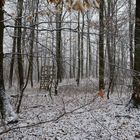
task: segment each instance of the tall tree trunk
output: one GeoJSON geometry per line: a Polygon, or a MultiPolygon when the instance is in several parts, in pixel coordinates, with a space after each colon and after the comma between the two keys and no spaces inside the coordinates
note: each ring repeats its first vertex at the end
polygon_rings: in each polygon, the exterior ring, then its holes
{"type": "MultiPolygon", "coordinates": [[[[17,42],[16,43],[17,39],[16,40],[17,32],[17,28],[15,27],[14,30],[13,42],[12,55],[10,64],[10,68],[9,81],[9,88],[13,87],[12,86],[13,76],[14,65],[15,57],[16,48],[17,42]]],[[[15,20],[15,25],[16,27],[17,25],[17,20],[15,20]]]]}
{"type": "Polygon", "coordinates": [[[81,35],[81,78],[85,77],[84,76],[84,33],[83,35],[84,29],[84,23],[85,25],[84,20],[84,14],[82,14],[82,22],[81,35]]]}
{"type": "Polygon", "coordinates": [[[100,9],[99,16],[100,24],[99,39],[99,90],[104,89],[104,0],[101,0],[100,5],[100,9]]]}
{"type": "Polygon", "coordinates": [[[29,61],[30,77],[31,87],[33,87],[33,54],[34,56],[33,51],[34,44],[35,30],[36,17],[36,13],[34,16],[35,10],[35,8],[38,8],[35,2],[35,0],[33,0],[31,1],[32,5],[31,3],[32,7],[32,9],[31,13],[33,17],[31,21],[30,26],[32,27],[30,35],[30,43],[29,41],[30,49],[30,54],[29,61]]]}
{"type": "Polygon", "coordinates": [[[136,16],[135,27],[135,48],[134,63],[134,69],[133,84],[133,91],[132,98],[134,105],[138,107],[139,104],[140,106],[140,1],[138,0],[136,0],[136,14],[135,18],[136,16]]]}
{"type": "Polygon", "coordinates": [[[112,19],[113,21],[111,14],[111,0],[108,0],[108,7],[107,12],[108,10],[107,15],[107,40],[106,38],[107,44],[108,57],[109,67],[109,85],[108,90],[107,97],[109,100],[109,96],[112,84],[113,78],[113,74],[114,76],[113,71],[113,43],[111,46],[111,35],[112,29],[111,31],[112,27],[111,29],[112,25],[111,27],[112,23],[112,19]]]}
{"type": "MultiPolygon", "coordinates": [[[[21,48],[22,47],[21,44],[21,38],[22,32],[21,28],[18,28],[17,35],[17,50],[18,56],[17,54],[18,68],[19,79],[20,91],[21,91],[24,85],[24,81],[23,68],[22,54],[20,53],[22,53],[21,48]]],[[[22,25],[22,14],[23,4],[23,0],[18,0],[17,7],[18,14],[17,12],[18,15],[17,20],[17,25],[20,26],[22,25]]]]}
{"type": "Polygon", "coordinates": [[[88,10],[87,12],[87,25],[88,23],[87,28],[87,40],[88,54],[87,52],[88,58],[88,63],[87,61],[88,65],[87,64],[88,68],[87,72],[88,71],[87,73],[89,73],[86,75],[91,76],[91,68],[92,64],[91,60],[92,62],[91,50],[90,37],[90,20],[91,22],[89,15],[90,17],[89,13],[90,14],[88,10]]]}
{"type": "Polygon", "coordinates": [[[4,19],[3,6],[2,0],[0,3],[0,89],[4,89],[3,90],[5,89],[4,86],[3,71],[3,42],[4,28],[4,22],[3,24],[4,19]]]}
{"type": "MultiPolygon", "coordinates": [[[[38,36],[39,38],[38,34],[39,34],[38,28],[38,24],[36,26],[37,31],[36,32],[36,50],[37,54],[36,58],[37,70],[37,80],[39,84],[40,78],[40,74],[39,63],[39,59],[38,46],[38,36]]],[[[39,6],[38,8],[39,4],[39,0],[37,0],[36,3],[36,22],[38,23],[38,10],[39,6]]]]}
{"type": "Polygon", "coordinates": [[[89,73],[89,45],[88,40],[89,42],[88,38],[88,34],[87,36],[86,49],[86,79],[88,77],[89,73]]]}
{"type": "Polygon", "coordinates": [[[74,41],[73,48],[73,78],[77,77],[76,76],[75,72],[76,70],[76,41],[74,41]]]}
{"type": "MultiPolygon", "coordinates": [[[[70,31],[70,41],[69,39],[70,43],[70,50],[69,59],[70,57],[69,61],[70,65],[69,63],[70,71],[70,75],[69,75],[71,79],[72,77],[72,34],[71,30],[70,31]]],[[[71,14],[70,16],[70,29],[71,29],[71,14]]]]}
{"type": "MultiPolygon", "coordinates": [[[[62,46],[61,33],[61,21],[62,11],[61,10],[57,10],[60,11],[56,13],[56,27],[57,31],[56,32],[56,56],[57,70],[57,79],[56,85],[57,87],[58,83],[62,81],[62,51],[61,44],[62,46]]],[[[58,9],[62,8],[62,5],[58,5],[57,4],[56,9],[58,9]]],[[[56,88],[55,93],[57,96],[57,90],[56,88]]]]}
{"type": "Polygon", "coordinates": [[[9,101],[9,98],[7,96],[5,92],[4,85],[3,70],[3,44],[4,28],[4,18],[3,7],[4,1],[0,1],[0,108],[1,118],[5,120],[8,123],[12,123],[16,121],[17,121],[17,116],[14,112],[12,107],[9,101]]]}
{"type": "Polygon", "coordinates": [[[77,77],[76,82],[77,80],[77,86],[79,86],[80,80],[80,12],[78,12],[78,66],[77,73],[77,77]]]}
{"type": "MultiPolygon", "coordinates": [[[[24,90],[24,79],[23,66],[22,51],[21,52],[22,48],[21,38],[22,36],[22,32],[21,28],[18,28],[17,31],[17,50],[18,56],[17,54],[18,69],[19,86],[20,90],[20,94],[19,101],[17,107],[17,113],[19,113],[22,99],[24,90]]],[[[17,25],[20,26],[22,25],[22,16],[23,4],[23,0],[18,0],[17,5],[17,16],[18,14],[17,21],[17,25]]]]}
{"type": "Polygon", "coordinates": [[[130,0],[128,1],[129,11],[128,9],[129,15],[129,40],[130,54],[130,68],[133,69],[133,28],[132,15],[132,7],[131,9],[132,1],[130,0]]]}

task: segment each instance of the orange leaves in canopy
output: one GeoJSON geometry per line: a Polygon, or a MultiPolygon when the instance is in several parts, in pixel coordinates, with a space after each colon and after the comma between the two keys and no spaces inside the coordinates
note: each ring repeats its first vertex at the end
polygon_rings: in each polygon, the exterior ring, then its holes
{"type": "Polygon", "coordinates": [[[66,0],[68,10],[74,9],[72,10],[74,10],[83,12],[84,10],[91,7],[91,3],[90,0],[66,0]]]}
{"type": "Polygon", "coordinates": [[[71,9],[73,9],[74,10],[83,12],[85,9],[83,5],[80,1],[81,0],[74,0],[71,6],[70,5],[71,9]]]}
{"type": "Polygon", "coordinates": [[[87,9],[92,8],[90,7],[99,8],[100,2],[100,0],[48,0],[49,3],[59,4],[63,1],[69,11],[71,11],[73,9],[74,10],[83,12],[84,11],[87,9]]]}
{"type": "Polygon", "coordinates": [[[97,92],[97,95],[102,98],[104,98],[105,93],[103,89],[101,89],[101,90],[97,92]]]}

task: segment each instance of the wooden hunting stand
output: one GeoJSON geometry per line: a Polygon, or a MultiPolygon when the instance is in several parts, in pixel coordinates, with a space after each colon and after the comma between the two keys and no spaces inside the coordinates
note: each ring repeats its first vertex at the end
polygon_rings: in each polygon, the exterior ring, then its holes
{"type": "Polygon", "coordinates": [[[55,83],[56,79],[56,70],[55,66],[51,66],[47,65],[46,66],[42,66],[41,70],[40,85],[40,89],[44,89],[51,92],[52,87],[56,87],[55,86],[56,81],[55,83]]]}

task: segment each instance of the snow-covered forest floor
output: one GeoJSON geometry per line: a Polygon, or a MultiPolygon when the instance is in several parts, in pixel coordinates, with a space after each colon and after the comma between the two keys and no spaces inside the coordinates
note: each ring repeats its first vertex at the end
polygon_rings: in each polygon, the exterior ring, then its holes
{"type": "MultiPolygon", "coordinates": [[[[1,140],[136,140],[140,138],[140,111],[137,109],[130,109],[126,105],[130,99],[130,95],[126,92],[120,94],[119,92],[115,92],[111,95],[109,100],[106,99],[106,97],[102,98],[97,96],[97,88],[93,81],[88,81],[81,83],[80,87],[77,87],[75,83],[65,81],[64,84],[60,84],[58,92],[58,96],[52,95],[52,99],[46,91],[39,91],[38,85],[32,89],[27,87],[22,103],[21,111],[19,114],[19,122],[15,124],[10,124],[4,127],[1,124],[0,129],[0,136],[1,140]]],[[[15,94],[15,90],[11,90],[6,92],[9,94],[15,94]]],[[[13,104],[15,104],[17,98],[12,97],[13,104]]]]}

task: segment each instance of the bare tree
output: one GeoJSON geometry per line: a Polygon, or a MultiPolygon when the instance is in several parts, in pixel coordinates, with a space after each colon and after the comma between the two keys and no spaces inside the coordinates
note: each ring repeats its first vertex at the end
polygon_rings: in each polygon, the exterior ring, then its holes
{"type": "Polygon", "coordinates": [[[78,30],[78,66],[77,73],[77,77],[76,82],[77,80],[77,86],[79,86],[80,80],[80,58],[81,60],[80,55],[80,12],[78,12],[78,28],[77,26],[78,30]]]}
{"type": "MultiPolygon", "coordinates": [[[[61,12],[62,8],[62,2],[60,5],[59,3],[56,7],[56,8],[58,11],[56,14],[56,30],[57,28],[56,35],[56,56],[57,70],[57,80],[56,85],[57,87],[58,83],[62,81],[62,69],[63,71],[62,65],[63,67],[62,62],[62,46],[61,31],[61,24],[62,10],[61,12]]],[[[57,90],[56,88],[55,93],[57,96],[57,90]]]]}
{"type": "Polygon", "coordinates": [[[4,29],[4,13],[3,11],[4,1],[0,1],[0,111],[2,119],[3,119],[9,123],[17,121],[17,116],[14,112],[12,107],[9,101],[9,99],[5,92],[4,84],[3,71],[3,45],[4,29]]]}
{"type": "Polygon", "coordinates": [[[136,12],[135,19],[136,17],[135,26],[135,47],[134,62],[134,69],[133,84],[133,90],[132,99],[135,106],[138,107],[139,104],[140,106],[140,56],[139,58],[140,54],[140,29],[139,31],[140,27],[140,7],[139,9],[140,5],[140,1],[138,0],[136,0],[136,12]]]}
{"type": "Polygon", "coordinates": [[[99,90],[104,89],[104,0],[101,0],[100,7],[99,17],[100,23],[99,38],[99,90]]]}

